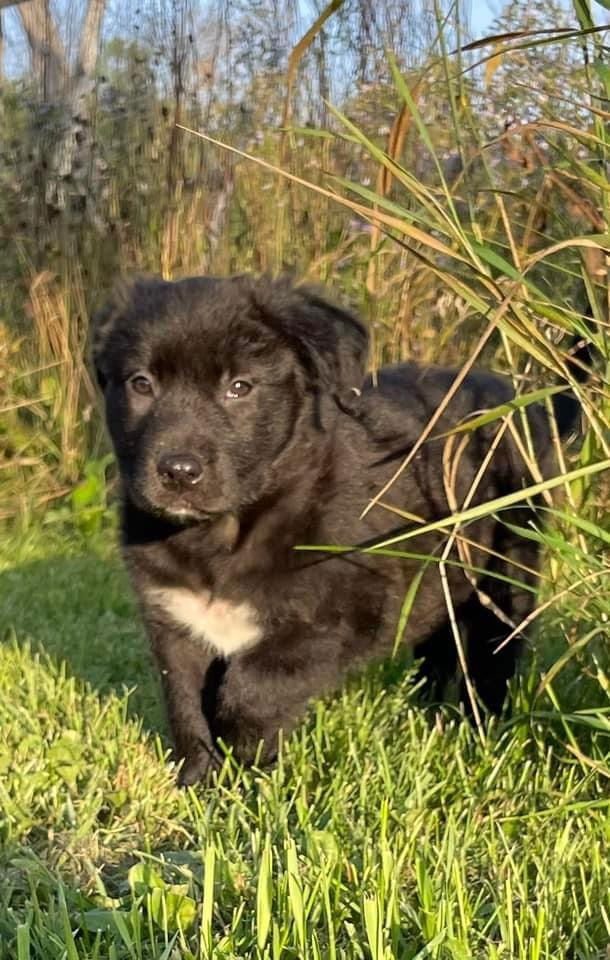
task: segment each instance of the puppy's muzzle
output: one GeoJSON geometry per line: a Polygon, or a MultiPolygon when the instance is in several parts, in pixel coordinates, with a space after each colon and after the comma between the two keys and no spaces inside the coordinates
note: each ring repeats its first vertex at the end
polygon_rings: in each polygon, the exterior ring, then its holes
{"type": "Polygon", "coordinates": [[[189,487],[198,483],[202,476],[203,466],[201,462],[197,457],[187,454],[172,454],[163,455],[157,463],[157,471],[164,485],[175,487],[189,487]]]}

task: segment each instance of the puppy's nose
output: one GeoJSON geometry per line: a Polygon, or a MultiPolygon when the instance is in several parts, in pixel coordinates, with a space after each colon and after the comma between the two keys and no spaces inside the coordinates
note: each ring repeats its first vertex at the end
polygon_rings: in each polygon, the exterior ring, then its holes
{"type": "Polygon", "coordinates": [[[172,484],[186,486],[196,484],[200,479],[202,474],[203,468],[199,459],[194,456],[187,454],[166,454],[157,462],[157,470],[163,482],[168,482],[172,484]]]}

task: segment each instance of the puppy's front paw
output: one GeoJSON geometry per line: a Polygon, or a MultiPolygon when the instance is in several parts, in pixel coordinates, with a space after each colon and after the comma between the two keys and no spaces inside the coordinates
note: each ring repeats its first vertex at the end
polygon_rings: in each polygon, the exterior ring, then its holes
{"type": "Polygon", "coordinates": [[[181,787],[187,787],[206,780],[210,778],[212,771],[220,769],[220,760],[213,750],[203,745],[200,745],[192,749],[184,759],[178,775],[178,785],[181,787]]]}

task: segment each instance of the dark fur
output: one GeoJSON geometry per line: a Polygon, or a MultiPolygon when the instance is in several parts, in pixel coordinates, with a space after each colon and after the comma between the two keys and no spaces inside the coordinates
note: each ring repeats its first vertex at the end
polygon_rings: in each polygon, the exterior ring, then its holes
{"type": "MultiPolygon", "coordinates": [[[[405,591],[421,561],[353,552],[345,557],[294,551],[295,544],[354,545],[376,542],[399,529],[399,519],[378,506],[359,521],[360,512],[399,466],[451,385],[455,371],[406,364],[380,371],[376,386],[368,377],[359,398],[352,388],[362,386],[367,352],[366,332],[357,319],[310,290],[285,283],[239,277],[229,279],[193,278],[173,284],[144,279],[121,291],[95,320],[93,353],[121,475],[123,550],[162,677],[171,728],[185,784],[200,779],[217,756],[218,737],[243,761],[251,761],[262,739],[265,759],[275,755],[278,730],[289,731],[302,716],[309,700],[336,687],[348,668],[391,651],[405,591]],[[151,587],[181,587],[255,609],[262,634],[258,645],[223,660],[149,601],[151,587]],[[158,472],[159,461],[169,454],[196,456],[204,472],[199,483],[172,486],[158,472]],[[154,375],[156,398],[135,396],[125,381],[139,369],[154,375]],[[255,389],[243,399],[224,400],[225,387],[237,378],[253,381],[255,389]],[[186,520],[176,517],[177,508],[189,511],[186,520]]],[[[452,599],[478,697],[489,710],[500,711],[519,650],[518,639],[495,655],[494,650],[511,629],[495,611],[517,624],[532,608],[532,594],[493,576],[496,572],[533,586],[537,561],[535,543],[512,532],[507,523],[489,517],[467,525],[471,562],[479,571],[476,585],[455,565],[447,567],[452,599]]],[[[423,674],[437,694],[456,669],[455,649],[437,564],[431,563],[422,579],[407,626],[406,640],[423,659],[423,674]]],[[[451,513],[443,478],[444,439],[430,439],[384,499],[429,522],[451,513]]],[[[472,372],[433,432],[436,436],[477,412],[511,399],[510,383],[487,372],[472,372]]],[[[529,471],[506,432],[477,489],[473,505],[505,494],[533,482],[529,471]]],[[[461,505],[499,426],[495,422],[473,433],[456,467],[455,500],[461,505]]],[[[542,470],[552,469],[547,418],[542,408],[529,408],[528,418],[542,470]]],[[[446,538],[428,533],[399,544],[397,549],[437,556],[446,538]]],[[[512,525],[527,525],[533,514],[521,505],[502,517],[512,525]]],[[[564,406],[566,431],[577,413],[564,406]]]]}

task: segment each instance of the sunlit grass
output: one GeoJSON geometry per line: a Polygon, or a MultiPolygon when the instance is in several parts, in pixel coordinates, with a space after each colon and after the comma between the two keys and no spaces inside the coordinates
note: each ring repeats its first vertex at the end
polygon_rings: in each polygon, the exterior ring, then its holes
{"type": "MultiPolygon", "coordinates": [[[[0,649],[0,717],[4,738],[0,753],[0,829],[3,882],[0,893],[0,957],[51,960],[63,958],[280,957],[519,958],[602,957],[609,939],[610,869],[607,856],[610,767],[610,719],[604,643],[597,645],[598,674],[586,679],[570,660],[583,652],[583,643],[568,645],[561,633],[561,605],[540,626],[537,663],[525,667],[512,718],[494,726],[482,742],[453,706],[431,714],[418,703],[410,669],[400,660],[371,669],[334,698],[313,706],[305,723],[284,746],[278,765],[270,771],[238,772],[227,763],[215,786],[179,792],[168,760],[156,683],[109,532],[85,543],[69,530],[52,536],[32,532],[19,548],[11,542],[1,555],[5,637],[0,649]],[[539,690],[544,661],[555,666],[539,690]]],[[[608,616],[607,598],[598,593],[580,597],[581,621],[571,621],[594,646],[582,617],[608,616]]]]}

